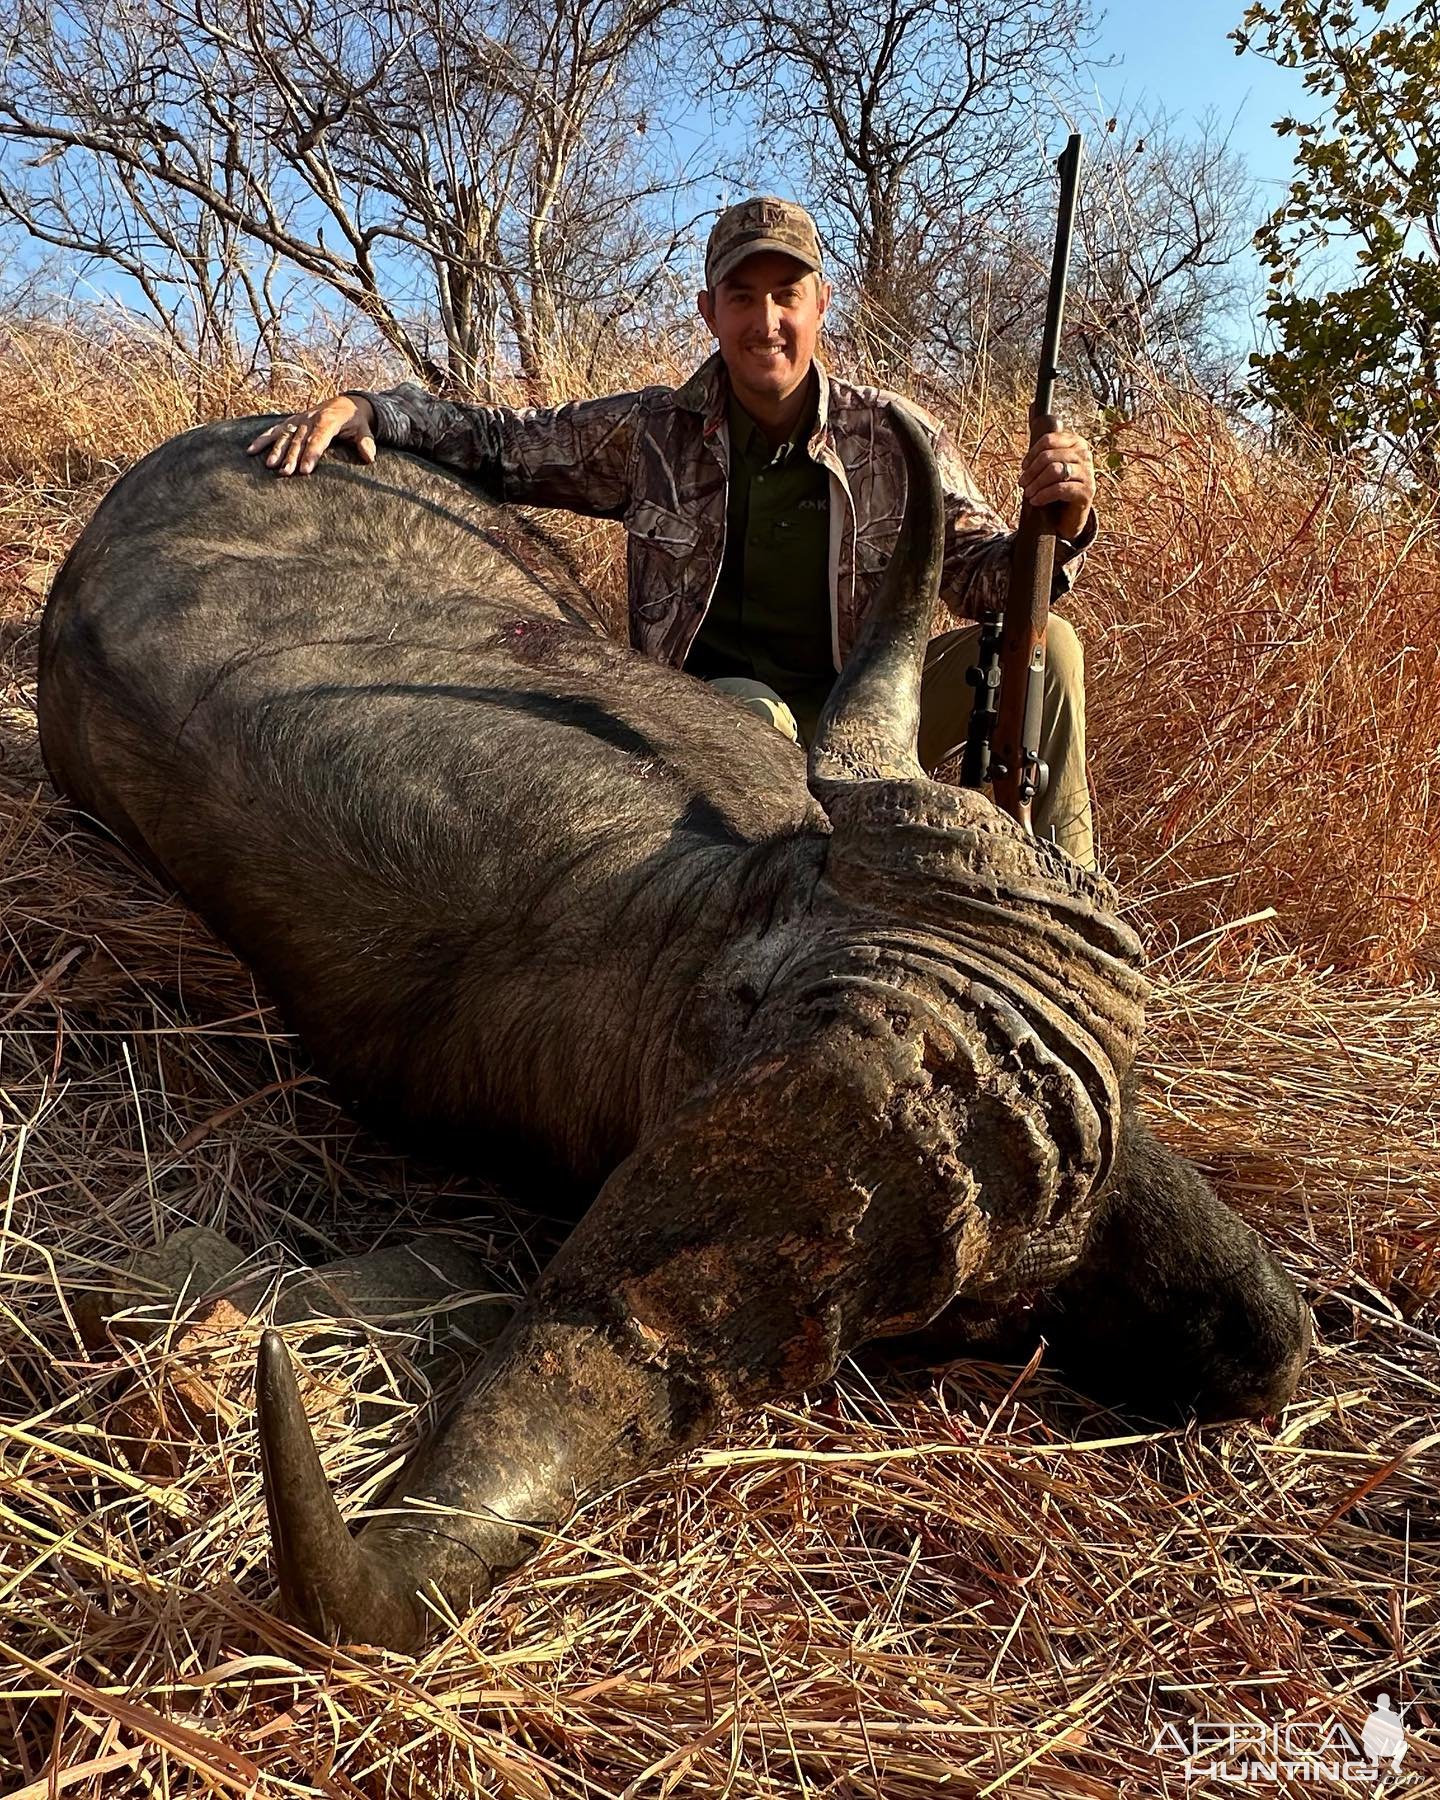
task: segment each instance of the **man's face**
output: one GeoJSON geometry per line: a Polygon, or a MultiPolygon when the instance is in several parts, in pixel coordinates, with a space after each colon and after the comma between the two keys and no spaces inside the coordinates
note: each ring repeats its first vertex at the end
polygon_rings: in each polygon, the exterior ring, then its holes
{"type": "Polygon", "coordinates": [[[748,396],[771,406],[793,394],[808,378],[822,320],[831,298],[831,287],[796,259],[779,252],[762,251],[746,259],[711,291],[698,294],[699,311],[716,339],[737,397],[743,404],[748,396]]]}

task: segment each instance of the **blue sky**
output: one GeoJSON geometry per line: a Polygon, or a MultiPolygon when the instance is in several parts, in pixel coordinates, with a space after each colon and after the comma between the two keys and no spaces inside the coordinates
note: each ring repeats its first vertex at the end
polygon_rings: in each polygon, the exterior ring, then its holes
{"type": "MultiPolygon", "coordinates": [[[[1238,56],[1227,34],[1239,25],[1248,0],[1197,0],[1181,5],[1153,0],[1113,0],[1102,15],[1097,7],[1095,56],[1114,65],[1095,71],[1094,84],[1102,114],[1134,105],[1156,104],[1170,114],[1179,132],[1195,127],[1204,113],[1213,110],[1222,131],[1228,131],[1231,149],[1245,160],[1258,186],[1256,223],[1281,200],[1292,173],[1293,139],[1279,137],[1273,122],[1286,115],[1312,116],[1313,105],[1298,71],[1279,69],[1252,51],[1238,56]]],[[[1253,250],[1245,256],[1251,305],[1240,304],[1222,331],[1240,360],[1255,346],[1261,328],[1254,315],[1261,303],[1265,277],[1253,250]]]]}
{"type": "MultiPolygon", "coordinates": [[[[1082,128],[1093,133],[1093,119],[1155,108],[1167,114],[1177,137],[1197,133],[1203,117],[1213,113],[1218,130],[1249,169],[1257,185],[1254,226],[1281,201],[1292,174],[1294,140],[1278,137],[1273,122],[1289,113],[1308,117],[1314,109],[1298,71],[1280,69],[1252,51],[1238,56],[1228,34],[1240,25],[1249,0],[1112,0],[1108,6],[1091,5],[1088,16],[1095,36],[1089,53],[1100,64],[1078,88],[1082,128]]],[[[1252,305],[1239,304],[1221,332],[1242,359],[1256,344],[1257,323],[1254,315],[1262,301],[1265,275],[1253,250],[1241,258],[1252,305]]],[[[699,105],[681,126],[679,142],[693,149],[707,133],[719,130],[722,142],[733,139],[738,128],[712,100],[699,105]]],[[[1046,142],[1052,156],[1063,147],[1069,97],[1057,94],[1046,142]]],[[[716,193],[717,203],[747,189],[743,178],[734,193],[716,193]]],[[[774,186],[778,178],[762,173],[760,179],[774,186]]],[[[781,177],[775,191],[790,192],[781,177]]]]}
{"type": "Polygon", "coordinates": [[[1291,168],[1290,141],[1277,137],[1272,122],[1290,112],[1304,114],[1307,100],[1298,72],[1278,69],[1251,51],[1239,57],[1226,35],[1239,25],[1247,0],[1196,0],[1180,5],[1158,0],[1113,0],[1103,13],[1096,7],[1098,56],[1113,59],[1116,66],[1096,72],[1095,86],[1111,112],[1124,101],[1148,100],[1175,114],[1178,124],[1192,123],[1212,106],[1227,126],[1234,119],[1232,147],[1249,162],[1267,202],[1278,202],[1291,168]]]}

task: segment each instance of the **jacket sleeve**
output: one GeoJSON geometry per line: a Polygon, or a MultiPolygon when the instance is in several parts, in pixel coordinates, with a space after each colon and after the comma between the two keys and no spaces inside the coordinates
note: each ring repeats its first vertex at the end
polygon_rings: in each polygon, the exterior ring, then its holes
{"type": "Polygon", "coordinates": [[[618,518],[629,504],[634,451],[646,395],[644,391],[570,403],[555,408],[516,410],[440,399],[413,382],[383,392],[354,391],[374,408],[379,443],[409,450],[454,470],[495,484],[504,500],[524,504],[560,507],[591,516],[618,518]]]}
{"type": "MultiPolygon", "coordinates": [[[[1003,609],[1007,595],[1014,531],[981,496],[971,474],[944,427],[937,428],[935,447],[945,498],[945,545],[940,595],[943,606],[957,619],[980,619],[987,611],[1003,609]]],[[[1077,540],[1057,539],[1052,600],[1068,592],[1083,562],[1084,553],[1096,536],[1097,520],[1094,508],[1077,540]]]]}

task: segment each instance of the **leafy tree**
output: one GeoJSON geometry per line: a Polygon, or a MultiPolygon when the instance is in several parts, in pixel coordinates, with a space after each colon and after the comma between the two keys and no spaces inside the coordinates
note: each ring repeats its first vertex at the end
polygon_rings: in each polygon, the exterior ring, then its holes
{"type": "Polygon", "coordinates": [[[1270,283],[1264,315],[1275,329],[1275,347],[1251,358],[1258,396],[1307,424],[1338,448],[1363,447],[1394,457],[1413,482],[1440,489],[1440,0],[1423,0],[1395,18],[1386,0],[1276,0],[1251,5],[1232,41],[1279,65],[1303,71],[1303,87],[1323,104],[1313,122],[1282,118],[1275,129],[1295,141],[1296,172],[1286,198],[1255,237],[1270,283]],[[1301,288],[1303,270],[1329,250],[1353,260],[1353,276],[1318,294],[1301,288]]]}

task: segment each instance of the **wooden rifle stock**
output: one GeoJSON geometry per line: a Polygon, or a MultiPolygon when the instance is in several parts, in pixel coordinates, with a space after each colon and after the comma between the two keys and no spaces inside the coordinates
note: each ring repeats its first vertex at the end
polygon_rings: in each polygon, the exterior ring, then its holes
{"type": "MultiPolygon", "coordinates": [[[[986,720],[980,717],[981,707],[994,683],[982,663],[962,779],[973,786],[988,778],[996,802],[1030,831],[1032,803],[1046,775],[1039,756],[1046,634],[1054,572],[1056,527],[1053,507],[1037,510],[1025,502],[1014,539],[1006,605],[1000,630],[998,704],[991,696],[986,720]]],[[[1061,179],[1061,196],[1036,394],[1029,416],[1031,446],[1059,426],[1052,409],[1078,181],[1081,135],[1072,133],[1057,165],[1061,179]]]]}

